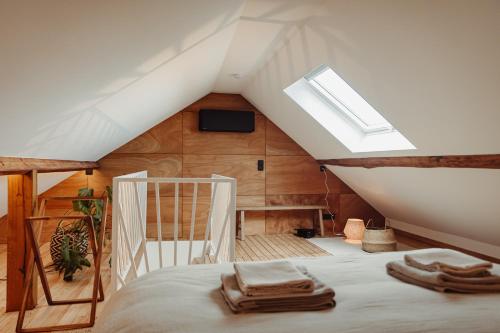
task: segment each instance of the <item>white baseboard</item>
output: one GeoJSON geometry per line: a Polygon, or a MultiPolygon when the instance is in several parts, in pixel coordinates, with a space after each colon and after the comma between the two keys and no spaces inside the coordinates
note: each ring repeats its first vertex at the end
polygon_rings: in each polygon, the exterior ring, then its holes
{"type": "Polygon", "coordinates": [[[500,246],[498,246],[473,240],[450,234],[414,225],[404,222],[388,218],[387,219],[387,224],[394,228],[413,234],[430,239],[455,246],[489,256],[491,257],[500,259],[500,246]]]}

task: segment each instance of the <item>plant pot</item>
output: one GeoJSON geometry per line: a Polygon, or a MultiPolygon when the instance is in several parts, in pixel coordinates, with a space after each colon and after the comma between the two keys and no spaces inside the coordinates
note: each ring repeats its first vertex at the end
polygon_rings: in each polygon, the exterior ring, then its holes
{"type": "Polygon", "coordinates": [[[367,252],[385,252],[396,251],[397,247],[397,244],[393,229],[389,228],[367,228],[364,233],[364,236],[362,242],[362,249],[367,252]]]}
{"type": "Polygon", "coordinates": [[[50,244],[50,253],[53,263],[57,265],[62,259],[62,254],[61,247],[65,236],[68,236],[70,245],[71,246],[75,245],[75,246],[82,257],[85,257],[88,253],[88,245],[89,237],[87,228],[85,228],[81,231],[77,232],[69,230],[68,226],[64,227],[65,226],[58,225],[54,233],[51,237],[50,244]]]}

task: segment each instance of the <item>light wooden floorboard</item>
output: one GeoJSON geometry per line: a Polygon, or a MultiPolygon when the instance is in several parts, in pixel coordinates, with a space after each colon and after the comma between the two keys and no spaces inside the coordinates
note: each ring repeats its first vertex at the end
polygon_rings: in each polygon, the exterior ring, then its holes
{"type": "MultiPolygon", "coordinates": [[[[36,309],[26,312],[25,323],[24,328],[39,326],[56,325],[80,322],[86,322],[89,320],[90,304],[65,305],[57,306],[48,306],[44,296],[42,287],[39,281],[38,295],[39,299],[36,309]]],[[[74,281],[69,283],[62,280],[58,272],[54,272],[51,267],[46,267],[47,275],[52,295],[54,299],[82,298],[87,298],[91,296],[92,291],[93,269],[85,269],[75,274],[74,281]]],[[[6,245],[1,244],[0,247],[0,332],[5,333],[15,332],[15,328],[17,319],[17,312],[5,312],[6,290],[6,245]]],[[[109,265],[110,247],[108,246],[105,250],[101,271],[105,296],[108,296],[110,291],[110,269],[109,265]]],[[[41,250],[45,265],[50,264],[48,244],[41,247],[41,250]]],[[[67,332],[91,332],[91,329],[82,329],[80,330],[71,330],[67,332]]],[[[104,302],[98,303],[97,316],[102,308],[104,302]]]]}
{"type": "Polygon", "coordinates": [[[236,247],[236,261],[257,261],[279,259],[293,257],[307,257],[326,256],[331,255],[316,245],[311,243],[304,239],[290,234],[278,234],[274,235],[256,235],[246,236],[244,241],[240,240],[237,240],[236,247]]]}
{"type": "MultiPolygon", "coordinates": [[[[281,235],[261,235],[247,236],[245,241],[238,240],[236,246],[236,261],[258,261],[296,257],[326,256],[330,254],[319,247],[301,238],[288,234],[281,235]]],[[[26,312],[25,327],[55,325],[87,321],[90,309],[90,304],[55,306],[48,307],[40,284],[39,291],[39,301],[37,309],[26,312]]],[[[55,299],[68,298],[79,298],[90,297],[92,285],[92,269],[85,269],[76,274],[73,282],[69,283],[62,280],[58,273],[52,271],[47,274],[52,293],[55,299]]],[[[6,245],[0,244],[0,332],[7,333],[14,332],[17,318],[17,312],[5,313],[6,283],[6,245]]],[[[108,244],[102,266],[102,274],[105,296],[109,295],[110,287],[109,246],[108,244]]],[[[51,263],[47,244],[41,247],[45,265],[51,263]]],[[[96,312],[98,317],[104,302],[99,304],[96,312]]],[[[82,329],[69,332],[91,332],[91,329],[82,329]]]]}

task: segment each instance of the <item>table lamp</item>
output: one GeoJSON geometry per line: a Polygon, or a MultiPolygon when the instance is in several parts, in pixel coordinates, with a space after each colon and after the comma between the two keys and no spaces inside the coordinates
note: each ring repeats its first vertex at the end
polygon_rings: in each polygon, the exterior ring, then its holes
{"type": "Polygon", "coordinates": [[[346,237],[346,241],[356,243],[360,243],[363,238],[364,233],[365,229],[364,221],[360,219],[350,218],[349,217],[346,224],[344,229],[344,233],[346,237]]]}

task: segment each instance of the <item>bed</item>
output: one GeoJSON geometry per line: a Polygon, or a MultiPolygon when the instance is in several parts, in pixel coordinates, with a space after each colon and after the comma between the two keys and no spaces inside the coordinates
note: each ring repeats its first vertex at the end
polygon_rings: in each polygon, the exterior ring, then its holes
{"type": "MultiPolygon", "coordinates": [[[[297,312],[262,314],[233,314],[226,305],[219,291],[221,272],[233,272],[232,264],[182,266],[166,268],[149,273],[133,281],[113,295],[99,316],[94,331],[98,333],[111,332],[240,332],[244,333],[257,332],[289,333],[300,332],[368,332],[372,333],[379,332],[500,332],[500,294],[482,294],[468,295],[436,292],[401,282],[387,275],[385,269],[386,261],[402,259],[405,251],[379,254],[351,254],[314,258],[292,259],[295,263],[305,265],[309,271],[336,291],[335,299],[337,304],[334,309],[316,312],[297,312]]],[[[500,267],[496,264],[493,271],[500,275],[500,267]]]]}

